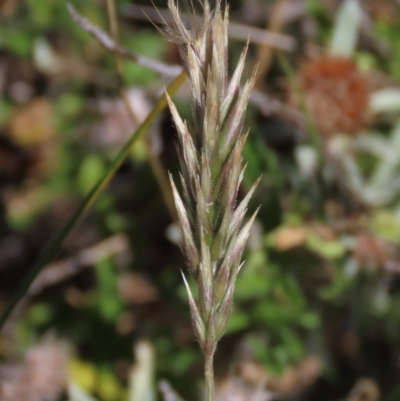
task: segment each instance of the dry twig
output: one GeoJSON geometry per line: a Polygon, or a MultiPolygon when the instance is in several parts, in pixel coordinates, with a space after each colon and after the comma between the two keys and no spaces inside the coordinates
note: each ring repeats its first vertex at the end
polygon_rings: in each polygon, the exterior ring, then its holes
{"type": "Polygon", "coordinates": [[[118,43],[105,32],[95,25],[91,23],[88,19],[79,14],[73,6],[69,2],[67,6],[73,20],[83,29],[83,30],[91,35],[106,49],[120,56],[133,61],[140,65],[148,68],[160,75],[169,78],[175,78],[182,70],[181,66],[169,65],[132,52],[127,49],[118,43]]]}

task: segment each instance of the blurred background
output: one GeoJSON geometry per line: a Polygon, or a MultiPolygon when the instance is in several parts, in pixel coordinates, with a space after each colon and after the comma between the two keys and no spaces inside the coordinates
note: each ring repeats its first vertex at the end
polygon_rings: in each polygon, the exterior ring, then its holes
{"type": "MultiPolygon", "coordinates": [[[[236,401],[288,400],[305,401],[400,401],[400,45],[400,2],[396,0],[230,0],[230,62],[232,71],[249,36],[250,46],[245,75],[249,76],[257,61],[261,68],[248,110],[246,125],[251,128],[244,155],[247,165],[242,194],[262,175],[249,212],[262,205],[245,253],[246,262],[237,281],[234,310],[226,336],[221,340],[216,357],[217,400],[236,401]]],[[[112,401],[201,400],[203,359],[192,330],[187,299],[180,272],[184,267],[166,172],[177,174],[176,135],[168,110],[164,110],[137,143],[96,203],[68,237],[55,261],[43,269],[0,333],[0,401],[57,401],[112,401]]],[[[70,1],[78,13],[87,18],[85,24],[74,22],[63,0],[0,0],[0,313],[5,307],[49,239],[60,229],[95,183],[104,175],[118,152],[151,110],[164,89],[180,71],[180,59],[175,45],[165,40],[156,28],[162,18],[169,19],[165,0],[142,2],[115,0],[119,29],[118,42],[133,54],[147,57],[137,62],[112,52],[85,31],[96,25],[104,38],[110,28],[105,0],[70,1]],[[149,60],[158,60],[156,68],[143,66],[149,60]]],[[[186,83],[174,98],[183,117],[191,119],[189,91],[186,83]]]]}

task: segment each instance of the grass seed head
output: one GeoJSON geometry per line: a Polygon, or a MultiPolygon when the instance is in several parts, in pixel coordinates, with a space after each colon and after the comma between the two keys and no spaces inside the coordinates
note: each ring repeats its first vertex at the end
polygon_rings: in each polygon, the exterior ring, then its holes
{"type": "MultiPolygon", "coordinates": [[[[203,16],[200,20],[193,18],[188,27],[181,18],[176,0],[169,0],[171,19],[163,33],[177,45],[189,78],[194,122],[193,127],[182,120],[173,102],[168,99],[172,116],[178,133],[178,153],[180,158],[182,195],[178,192],[171,176],[173,192],[183,237],[182,246],[187,263],[198,284],[198,298],[196,302],[185,279],[194,327],[205,355],[213,355],[217,342],[226,329],[231,311],[235,281],[240,268],[241,258],[255,214],[247,224],[243,224],[248,203],[257,183],[253,187],[241,203],[237,205],[238,190],[243,176],[242,151],[247,135],[242,131],[247,104],[255,79],[255,72],[240,90],[240,82],[247,50],[246,44],[231,80],[228,76],[228,8],[223,9],[219,0],[212,11],[207,0],[202,1],[203,16]]],[[[189,7],[194,11],[192,2],[189,7]]]]}

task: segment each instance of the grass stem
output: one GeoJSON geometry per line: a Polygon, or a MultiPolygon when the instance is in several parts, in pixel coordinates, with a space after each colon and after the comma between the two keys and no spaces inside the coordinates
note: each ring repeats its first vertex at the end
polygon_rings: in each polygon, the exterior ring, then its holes
{"type": "Polygon", "coordinates": [[[214,381],[214,353],[212,353],[208,355],[205,355],[205,373],[206,401],[214,401],[214,386],[215,388],[214,381]]]}

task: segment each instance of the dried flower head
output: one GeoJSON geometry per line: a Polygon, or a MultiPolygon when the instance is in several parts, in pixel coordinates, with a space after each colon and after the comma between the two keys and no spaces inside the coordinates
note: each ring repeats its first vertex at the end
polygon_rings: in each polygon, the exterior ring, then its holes
{"type": "Polygon", "coordinates": [[[320,132],[326,136],[331,136],[339,133],[350,134],[356,134],[365,127],[368,121],[368,103],[369,87],[366,77],[358,71],[356,66],[353,61],[345,58],[335,57],[331,56],[310,60],[303,64],[298,73],[298,79],[302,93],[304,93],[307,105],[312,117],[320,132]]]}
{"type": "Polygon", "coordinates": [[[237,196],[243,173],[241,153],[247,136],[242,130],[246,107],[254,83],[255,73],[240,91],[240,79],[243,69],[247,46],[244,50],[231,80],[228,79],[228,9],[222,10],[220,1],[217,1],[216,8],[212,11],[207,0],[201,3],[204,15],[201,21],[193,19],[189,29],[181,19],[175,0],[169,0],[169,7],[173,18],[167,27],[165,33],[169,39],[177,43],[190,82],[194,123],[193,127],[181,119],[173,102],[169,99],[170,108],[178,134],[179,142],[178,148],[181,170],[180,178],[182,189],[180,194],[171,177],[171,182],[183,238],[182,248],[189,268],[198,283],[198,300],[194,299],[186,282],[194,327],[200,344],[207,358],[213,355],[218,341],[225,331],[231,311],[235,281],[241,265],[241,258],[255,214],[247,224],[243,224],[248,203],[255,189],[256,183],[241,203],[237,204],[237,196]]]}

